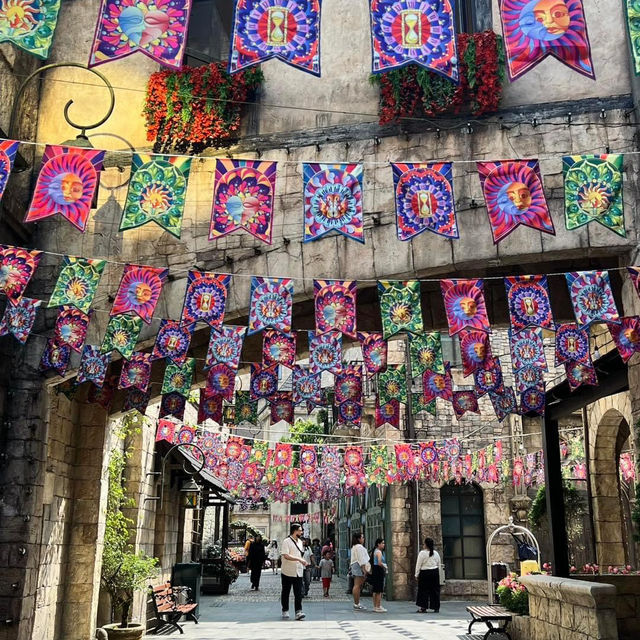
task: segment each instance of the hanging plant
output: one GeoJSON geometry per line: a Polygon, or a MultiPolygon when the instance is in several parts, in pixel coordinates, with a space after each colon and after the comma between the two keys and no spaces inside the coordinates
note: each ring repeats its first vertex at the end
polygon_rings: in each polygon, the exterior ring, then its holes
{"type": "Polygon", "coordinates": [[[462,33],[457,35],[460,81],[457,85],[447,78],[416,65],[412,65],[385,73],[371,76],[371,82],[380,86],[380,106],[379,113],[381,125],[396,122],[403,118],[433,116],[446,113],[455,114],[468,111],[475,116],[497,111],[502,93],[502,86],[505,80],[504,49],[501,37],[489,30],[479,33],[470,34],[462,33]]]}
{"type": "Polygon", "coordinates": [[[258,66],[233,75],[227,74],[224,63],[212,63],[201,67],[186,67],[179,71],[163,70],[151,75],[148,82],[145,104],[143,112],[146,120],[147,139],[154,142],[154,152],[165,152],[169,150],[198,152],[207,147],[229,146],[237,136],[245,103],[253,99],[263,80],[263,74],[258,66]]]}

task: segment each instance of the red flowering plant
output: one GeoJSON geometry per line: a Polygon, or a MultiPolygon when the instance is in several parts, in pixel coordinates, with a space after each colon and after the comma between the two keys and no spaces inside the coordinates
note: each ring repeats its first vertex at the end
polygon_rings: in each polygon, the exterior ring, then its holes
{"type": "Polygon", "coordinates": [[[508,610],[520,615],[529,615],[529,610],[528,593],[525,586],[519,582],[515,573],[511,573],[498,583],[497,592],[500,604],[508,610]]]}
{"type": "Polygon", "coordinates": [[[151,75],[148,82],[145,104],[143,112],[146,121],[147,139],[154,142],[154,152],[164,152],[170,150],[184,151],[191,150],[197,152],[208,147],[230,146],[237,137],[245,104],[252,99],[264,79],[260,67],[250,68],[232,76],[228,74],[223,63],[212,63],[202,67],[185,67],[179,71],[165,69],[151,75]]]}
{"type": "Polygon", "coordinates": [[[381,125],[399,121],[403,118],[412,118],[445,114],[469,113],[479,115],[496,112],[502,95],[502,88],[505,78],[505,57],[502,38],[489,29],[483,32],[470,34],[460,33],[457,37],[460,79],[457,85],[449,79],[414,65],[371,76],[371,82],[380,86],[380,96],[379,121],[381,125]]]}

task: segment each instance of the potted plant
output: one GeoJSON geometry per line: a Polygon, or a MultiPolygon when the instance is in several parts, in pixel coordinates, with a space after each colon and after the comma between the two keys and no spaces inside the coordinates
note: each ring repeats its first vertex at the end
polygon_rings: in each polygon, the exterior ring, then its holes
{"type": "Polygon", "coordinates": [[[224,554],[221,545],[210,545],[206,550],[204,555],[201,559],[202,573],[202,579],[201,588],[203,592],[222,595],[228,594],[229,585],[237,580],[239,574],[238,570],[234,565],[229,551],[225,549],[224,554]]]}
{"type": "Polygon", "coordinates": [[[125,442],[122,451],[116,449],[110,453],[108,468],[108,487],[105,530],[101,577],[101,585],[111,596],[111,621],[119,618],[119,622],[104,626],[109,638],[116,638],[120,640],[140,640],[146,631],[144,625],[130,622],[130,613],[135,591],[144,589],[156,572],[157,559],[149,556],[142,551],[136,551],[130,541],[130,531],[135,523],[123,513],[123,509],[133,506],[134,501],[126,495],[124,472],[127,460],[130,456],[130,448],[127,444],[128,437],[138,431],[137,424],[139,418],[135,415],[125,417],[116,435],[125,442]]]}

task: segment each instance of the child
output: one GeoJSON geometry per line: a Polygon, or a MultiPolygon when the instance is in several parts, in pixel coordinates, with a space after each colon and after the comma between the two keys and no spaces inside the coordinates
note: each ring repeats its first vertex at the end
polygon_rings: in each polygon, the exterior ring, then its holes
{"type": "Polygon", "coordinates": [[[323,558],[320,562],[320,571],[322,580],[322,584],[324,592],[324,597],[329,598],[329,589],[331,584],[332,576],[334,569],[334,564],[331,558],[331,551],[326,551],[323,558]]]}

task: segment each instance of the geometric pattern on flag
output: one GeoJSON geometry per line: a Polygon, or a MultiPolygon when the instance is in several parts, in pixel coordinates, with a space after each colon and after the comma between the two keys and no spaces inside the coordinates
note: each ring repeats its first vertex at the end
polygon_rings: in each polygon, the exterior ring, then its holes
{"type": "Polygon", "coordinates": [[[180,323],[188,325],[193,325],[199,322],[204,322],[215,328],[219,327],[223,322],[228,291],[228,287],[231,279],[231,275],[218,275],[214,273],[193,270],[188,273],[187,284],[180,323]]]}
{"type": "Polygon", "coordinates": [[[483,290],[483,280],[441,280],[440,284],[449,326],[449,334],[452,336],[465,329],[490,332],[489,324],[483,290]]]}
{"type": "Polygon", "coordinates": [[[620,319],[620,324],[609,323],[608,328],[623,361],[627,362],[636,352],[640,352],[640,316],[632,316],[630,317],[624,317],[620,319]]]}
{"type": "Polygon", "coordinates": [[[510,330],[510,345],[512,361],[512,367],[515,372],[524,367],[536,367],[543,371],[547,371],[548,369],[546,361],[542,333],[542,329],[538,327],[526,329],[516,332],[510,330]]]}
{"type": "Polygon", "coordinates": [[[35,321],[37,311],[42,301],[25,297],[21,297],[15,304],[7,304],[0,325],[0,337],[11,333],[21,344],[25,344],[32,329],[35,321]]]}
{"type": "Polygon", "coordinates": [[[274,365],[270,367],[266,367],[259,363],[251,363],[250,391],[252,399],[268,398],[273,395],[278,391],[278,366],[274,365]]]}
{"type": "Polygon", "coordinates": [[[360,425],[361,421],[363,408],[360,403],[350,400],[349,400],[337,405],[338,413],[338,422],[341,424],[348,424],[356,427],[360,425]]]}
{"type": "Polygon", "coordinates": [[[162,387],[161,394],[178,393],[188,398],[192,384],[196,363],[194,358],[187,358],[183,365],[178,365],[173,362],[168,362],[166,366],[162,387]]]}
{"type": "Polygon", "coordinates": [[[162,319],[160,325],[156,338],[152,354],[152,359],[169,359],[180,367],[185,362],[192,336],[190,328],[182,325],[177,321],[162,319]]]}
{"type": "Polygon", "coordinates": [[[294,405],[292,401],[292,396],[291,392],[278,392],[269,397],[270,409],[270,414],[271,424],[277,424],[280,420],[292,425],[294,419],[294,405]]]}
{"type": "Polygon", "coordinates": [[[217,328],[212,328],[204,368],[206,370],[217,364],[221,364],[225,365],[234,371],[237,371],[240,361],[243,343],[246,332],[246,327],[242,327],[221,325],[217,328]]]}
{"type": "Polygon", "coordinates": [[[482,331],[474,331],[462,330],[459,334],[461,356],[463,367],[463,375],[466,376],[470,375],[483,366],[486,361],[492,357],[491,345],[488,334],[482,331]]]}
{"type": "Polygon", "coordinates": [[[12,246],[0,245],[0,292],[7,296],[11,304],[16,304],[24,292],[39,263],[42,253],[41,251],[32,251],[12,246]]]}
{"type": "Polygon", "coordinates": [[[44,60],[48,58],[62,0],[30,0],[26,2],[14,2],[3,0],[0,4],[0,42],[10,42],[22,49],[44,60]]]}
{"type": "Polygon", "coordinates": [[[111,353],[104,354],[100,353],[100,347],[96,345],[85,345],[82,352],[79,371],[77,379],[78,384],[89,381],[99,388],[103,386],[107,372],[111,359],[111,353]]]}
{"type": "Polygon", "coordinates": [[[507,294],[511,327],[515,330],[520,330],[532,326],[537,326],[551,330],[555,327],[549,296],[547,277],[543,275],[526,275],[524,276],[510,276],[505,278],[505,286],[507,294]]]}
{"type": "Polygon", "coordinates": [[[105,353],[116,350],[126,359],[130,358],[134,351],[140,333],[142,329],[143,321],[141,317],[124,314],[111,317],[106,328],[100,352],[105,353]]]}
{"type": "Polygon", "coordinates": [[[594,323],[619,322],[619,317],[612,291],[608,272],[604,271],[567,272],[565,276],[574,310],[576,321],[580,328],[584,328],[594,323]]]}
{"type": "Polygon", "coordinates": [[[71,305],[86,313],[88,312],[107,261],[103,260],[88,259],[72,256],[64,256],[63,265],[49,302],[48,307],[71,305]]]}
{"type": "Polygon", "coordinates": [[[587,365],[591,364],[591,359],[589,341],[589,329],[584,329],[580,328],[574,323],[565,323],[557,326],[555,342],[556,350],[556,357],[555,362],[556,366],[571,361],[580,362],[587,365]]]}
{"type": "Polygon", "coordinates": [[[336,376],[334,387],[335,389],[335,400],[338,405],[347,401],[354,401],[361,404],[363,400],[362,394],[363,390],[362,383],[362,370],[360,365],[345,367],[341,373],[336,376]]]}
{"type": "Polygon", "coordinates": [[[293,400],[296,405],[305,402],[310,403],[314,405],[318,405],[322,403],[321,375],[311,373],[309,369],[296,364],[293,370],[293,400]]]}
{"type": "Polygon", "coordinates": [[[380,402],[385,403],[392,399],[396,399],[401,402],[406,404],[407,400],[407,392],[406,365],[389,365],[386,370],[378,375],[378,394],[380,402]]]}
{"type": "Polygon", "coordinates": [[[68,345],[58,345],[53,338],[49,338],[43,352],[40,364],[42,370],[54,369],[60,376],[64,376],[70,362],[71,350],[68,345]]]}
{"type": "Polygon", "coordinates": [[[314,280],[315,319],[316,327],[316,333],[320,334],[330,331],[335,330],[354,338],[356,337],[356,299],[357,283],[353,281],[321,280],[314,280]]]}
{"type": "Polygon", "coordinates": [[[209,395],[219,395],[230,401],[232,400],[235,388],[236,376],[236,371],[223,364],[216,364],[209,369],[207,373],[206,384],[206,390],[209,395]]]}
{"type": "Polygon", "coordinates": [[[151,390],[143,392],[136,388],[132,387],[126,393],[122,411],[126,412],[135,410],[139,412],[140,414],[145,415],[149,403],[151,398],[151,390]]]}
{"type": "Polygon", "coordinates": [[[629,276],[638,295],[640,295],[640,267],[635,266],[626,267],[629,275],[629,276]]]}
{"type": "Polygon", "coordinates": [[[415,280],[406,282],[394,281],[379,281],[378,286],[383,332],[383,336],[386,340],[401,331],[417,334],[423,334],[423,324],[420,294],[420,282],[415,280]]]}
{"type": "Polygon", "coordinates": [[[413,393],[411,399],[411,413],[415,416],[423,412],[429,413],[431,415],[436,416],[436,403],[435,399],[428,401],[423,394],[417,393],[413,393]]]}
{"type": "Polygon", "coordinates": [[[534,388],[530,388],[521,393],[520,398],[520,410],[523,416],[532,413],[538,415],[544,415],[546,399],[544,389],[534,388]]]}
{"type": "Polygon", "coordinates": [[[293,283],[291,279],[252,277],[251,288],[248,336],[268,328],[272,328],[288,334],[291,330],[292,303],[293,293],[293,283]]]}
{"type": "Polygon", "coordinates": [[[153,315],[161,293],[163,284],[168,276],[168,269],[157,268],[127,264],[124,271],[113,305],[110,315],[114,316],[126,313],[133,313],[141,317],[147,324],[151,323],[153,315]]]}
{"type": "Polygon", "coordinates": [[[444,364],[442,350],[441,336],[439,332],[430,332],[418,336],[412,335],[409,336],[411,372],[413,377],[417,377],[423,374],[427,369],[438,372],[444,373],[444,364]]]}
{"type": "Polygon", "coordinates": [[[452,405],[456,416],[459,419],[463,417],[466,412],[479,413],[478,399],[474,391],[457,391],[453,393],[452,405]]]}
{"type": "Polygon", "coordinates": [[[338,332],[333,331],[319,335],[312,331],[308,332],[309,346],[309,357],[310,369],[312,373],[319,373],[326,371],[337,374],[341,373],[342,367],[342,334],[338,332]]]}
{"type": "Polygon", "coordinates": [[[365,368],[368,374],[373,375],[385,370],[387,365],[387,359],[388,345],[381,333],[371,332],[358,332],[358,337],[361,347],[365,368]]]}
{"type": "Polygon", "coordinates": [[[223,396],[208,393],[206,388],[201,388],[198,406],[198,416],[197,420],[200,425],[207,420],[212,420],[221,425],[223,421],[223,396]]]}
{"type": "Polygon", "coordinates": [[[170,393],[162,396],[161,401],[159,415],[160,418],[170,416],[176,417],[179,421],[183,419],[187,400],[185,396],[177,393],[170,393]]]}
{"type": "Polygon", "coordinates": [[[398,399],[392,399],[385,403],[382,403],[378,400],[376,404],[376,426],[382,426],[387,424],[395,428],[399,428],[400,410],[398,399]]]}
{"type": "Polygon", "coordinates": [[[509,415],[517,412],[517,404],[513,388],[509,387],[504,387],[500,393],[492,392],[489,395],[495,412],[499,422],[502,422],[509,415]]]}
{"type": "Polygon", "coordinates": [[[428,370],[423,374],[423,393],[425,400],[430,401],[438,397],[450,402],[453,400],[452,380],[450,370],[450,366],[448,362],[445,363],[445,373],[440,373],[428,370]]]}
{"type": "Polygon", "coordinates": [[[297,337],[296,333],[287,334],[271,329],[266,329],[263,334],[263,362],[266,366],[277,365],[285,366],[289,368],[293,368],[296,358],[296,351],[297,337]]]}
{"type": "Polygon", "coordinates": [[[487,393],[501,393],[503,386],[503,376],[499,358],[495,357],[486,360],[482,367],[474,372],[474,378],[476,390],[478,398],[487,393]]]}
{"type": "Polygon", "coordinates": [[[91,313],[87,314],[73,307],[62,307],[59,312],[54,328],[54,338],[58,344],[67,344],[75,351],[80,353],[86,337],[91,313]]]}
{"type": "Polygon", "coordinates": [[[573,391],[582,385],[593,386],[598,386],[598,381],[595,367],[577,362],[569,362],[565,364],[566,375],[572,392],[573,391]]]}
{"type": "Polygon", "coordinates": [[[514,385],[517,392],[521,393],[530,388],[544,388],[544,372],[540,367],[534,366],[525,366],[518,370],[514,374],[514,385]]]}
{"type": "MultiPolygon", "coordinates": [[[[20,143],[12,140],[0,139],[0,200],[1,200],[9,178],[13,165],[14,160],[20,143]]],[[[0,27],[0,33],[2,33],[2,27],[0,27]]]]}
{"type": "Polygon", "coordinates": [[[150,382],[152,362],[151,354],[139,352],[133,354],[129,360],[124,360],[122,367],[118,388],[125,389],[133,387],[138,389],[143,392],[147,391],[150,382]]]}
{"type": "Polygon", "coordinates": [[[626,0],[625,4],[626,10],[626,21],[634,67],[634,71],[636,76],[640,75],[640,3],[636,0],[626,0]]]}
{"type": "Polygon", "coordinates": [[[258,418],[258,401],[251,399],[250,391],[238,391],[235,398],[236,418],[239,424],[246,422],[257,426],[258,418]]]}

